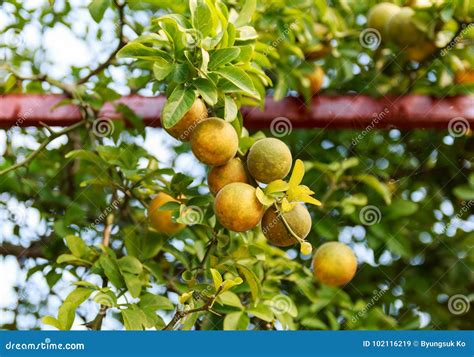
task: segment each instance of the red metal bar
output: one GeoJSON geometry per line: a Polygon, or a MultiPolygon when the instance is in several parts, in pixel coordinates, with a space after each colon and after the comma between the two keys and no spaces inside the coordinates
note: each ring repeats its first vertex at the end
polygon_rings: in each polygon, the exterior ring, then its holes
{"type": "MultiPolygon", "coordinates": [[[[264,111],[253,107],[242,107],[246,127],[254,129],[259,128],[269,128],[274,118],[283,117],[289,119],[295,128],[363,128],[367,127],[388,128],[447,128],[450,121],[455,118],[464,118],[474,129],[474,96],[459,96],[441,99],[420,95],[408,95],[397,98],[389,97],[376,99],[368,96],[356,95],[325,96],[315,96],[308,108],[299,98],[289,97],[279,102],[267,97],[264,111]]],[[[57,95],[42,95],[29,94],[25,95],[10,95],[0,96],[0,128],[8,128],[14,126],[39,126],[41,122],[51,126],[68,126],[80,120],[80,112],[78,107],[71,105],[55,107],[64,97],[57,95]]],[[[160,112],[165,101],[165,97],[145,97],[134,95],[123,97],[118,101],[126,104],[144,119],[145,125],[156,127],[160,126],[160,112]]],[[[115,111],[113,104],[107,103],[101,111],[101,116],[115,119],[121,115],[115,111]]]]}

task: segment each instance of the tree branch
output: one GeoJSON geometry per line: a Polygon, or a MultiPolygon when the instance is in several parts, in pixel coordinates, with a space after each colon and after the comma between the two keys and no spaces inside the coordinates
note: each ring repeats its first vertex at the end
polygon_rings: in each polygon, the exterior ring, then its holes
{"type": "Polygon", "coordinates": [[[119,42],[116,48],[105,61],[87,75],[79,80],[77,83],[80,84],[84,84],[94,76],[97,75],[107,68],[115,58],[117,54],[120,50],[126,43],[123,34],[123,30],[125,23],[125,19],[124,10],[125,4],[119,4],[118,1],[113,1],[118,9],[119,18],[119,22],[118,24],[119,28],[119,32],[118,36],[119,38],[119,42]]]}
{"type": "Polygon", "coordinates": [[[22,246],[15,245],[10,243],[5,242],[0,245],[0,255],[3,256],[9,256],[7,255],[15,256],[19,259],[20,258],[44,258],[43,249],[41,243],[36,242],[26,248],[22,246]]]}
{"type": "Polygon", "coordinates": [[[21,167],[26,166],[50,143],[57,138],[82,126],[87,122],[83,120],[52,134],[42,143],[39,147],[23,160],[1,171],[0,172],[0,176],[2,176],[21,167]]]}

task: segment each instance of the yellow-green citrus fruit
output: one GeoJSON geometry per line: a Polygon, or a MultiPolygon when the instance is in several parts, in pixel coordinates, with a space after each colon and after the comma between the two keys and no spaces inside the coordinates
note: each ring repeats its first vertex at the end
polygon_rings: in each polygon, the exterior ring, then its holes
{"type": "Polygon", "coordinates": [[[194,130],[191,137],[191,145],[192,151],[199,161],[211,166],[216,166],[223,165],[235,156],[238,148],[238,137],[236,132],[232,125],[219,118],[210,118],[200,123],[194,130]]]}
{"type": "Polygon", "coordinates": [[[317,66],[313,72],[312,74],[307,75],[307,78],[310,82],[310,86],[311,92],[313,95],[317,93],[321,90],[324,80],[324,72],[322,68],[318,66],[317,66]]]}
{"type": "Polygon", "coordinates": [[[317,250],[313,259],[313,265],[315,277],[322,283],[331,286],[339,286],[344,285],[351,281],[356,272],[357,266],[357,260],[355,255],[351,248],[344,244],[339,242],[330,242],[322,245],[317,250]]]}
{"type": "Polygon", "coordinates": [[[164,128],[168,133],[175,138],[182,141],[188,141],[193,131],[199,123],[208,117],[208,112],[206,106],[202,100],[197,98],[191,107],[181,119],[175,125],[170,128],[164,128]]]}
{"type": "Polygon", "coordinates": [[[392,3],[382,2],[372,7],[368,14],[367,19],[367,27],[369,28],[376,29],[380,34],[383,40],[388,40],[387,32],[387,25],[391,18],[401,10],[400,7],[392,3]]]}
{"type": "Polygon", "coordinates": [[[250,175],[256,180],[263,183],[269,183],[278,179],[282,179],[287,176],[291,168],[292,162],[292,155],[287,145],[279,139],[271,138],[264,138],[256,142],[249,151],[247,159],[247,165],[250,175]]]}
{"type": "Polygon", "coordinates": [[[259,201],[256,196],[256,191],[254,187],[245,183],[230,183],[222,188],[218,193],[215,199],[214,208],[215,214],[222,226],[236,232],[243,232],[251,229],[259,224],[264,212],[264,207],[259,201]]]}
{"type": "Polygon", "coordinates": [[[148,218],[150,223],[153,228],[162,233],[169,235],[175,234],[179,232],[185,228],[185,225],[178,223],[174,222],[172,218],[172,210],[160,210],[159,208],[165,204],[169,202],[180,202],[175,199],[169,195],[163,192],[159,192],[149,205],[148,212],[148,218]]]}
{"type": "Polygon", "coordinates": [[[244,165],[239,158],[234,158],[222,166],[216,166],[211,169],[208,175],[208,183],[210,191],[214,196],[225,186],[230,183],[237,182],[248,183],[248,179],[244,165]]]}
{"type": "Polygon", "coordinates": [[[422,42],[416,45],[408,47],[405,51],[406,55],[409,60],[419,62],[423,61],[433,54],[436,49],[436,48],[435,44],[429,41],[422,41],[422,42]]]}
{"type": "Polygon", "coordinates": [[[262,232],[271,244],[281,247],[285,247],[297,243],[297,239],[292,235],[285,224],[284,219],[294,234],[303,239],[310,233],[312,221],[311,217],[305,206],[301,204],[297,204],[291,211],[280,214],[274,206],[268,208],[262,218],[262,232]]]}
{"type": "Polygon", "coordinates": [[[466,69],[468,70],[458,71],[455,74],[455,82],[458,84],[467,84],[474,83],[474,69],[466,69]]]}
{"type": "Polygon", "coordinates": [[[407,7],[403,7],[398,13],[391,17],[391,18],[387,25],[387,32],[391,40],[397,44],[402,47],[415,45],[418,44],[424,40],[424,35],[415,25],[413,21],[413,17],[415,13],[412,9],[407,7]]]}
{"type": "Polygon", "coordinates": [[[305,53],[305,58],[308,60],[315,60],[320,59],[331,53],[332,49],[333,48],[329,45],[318,44],[314,46],[306,48],[305,53]]]}

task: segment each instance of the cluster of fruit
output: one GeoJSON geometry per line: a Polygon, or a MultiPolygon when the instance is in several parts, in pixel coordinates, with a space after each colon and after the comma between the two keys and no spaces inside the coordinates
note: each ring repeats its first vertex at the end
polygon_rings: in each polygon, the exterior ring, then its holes
{"type": "Polygon", "coordinates": [[[372,8],[368,14],[368,27],[375,29],[381,34],[381,40],[387,43],[392,42],[399,46],[401,50],[405,53],[408,59],[420,62],[429,57],[436,49],[434,42],[427,38],[426,34],[417,27],[414,20],[415,11],[409,7],[401,7],[391,3],[384,2],[376,5],[372,8]]]}
{"type": "MultiPolygon", "coordinates": [[[[275,138],[266,138],[258,140],[251,146],[246,155],[238,155],[239,139],[237,133],[231,124],[219,118],[209,117],[206,106],[201,99],[197,99],[191,108],[180,121],[170,128],[164,128],[172,136],[182,141],[190,141],[192,150],[198,160],[211,167],[208,176],[208,185],[211,193],[215,196],[214,213],[222,226],[234,232],[244,232],[252,229],[261,224],[262,232],[270,243],[276,246],[285,247],[300,243],[302,253],[310,254],[312,250],[311,244],[304,240],[311,230],[312,222],[311,215],[304,205],[283,192],[289,190],[293,176],[289,184],[283,180],[289,173],[293,164],[291,151],[283,141],[275,138]],[[275,196],[266,205],[264,194],[258,182],[274,188],[275,196]],[[264,197],[259,197],[259,191],[264,197]]],[[[353,278],[357,267],[356,257],[350,248],[340,243],[332,242],[321,246],[316,253],[314,259],[315,274],[320,281],[329,285],[337,286],[345,284],[353,278]]],[[[150,224],[157,230],[167,234],[174,234],[184,229],[185,225],[173,221],[171,211],[158,209],[165,203],[178,200],[162,192],[152,200],[149,209],[150,224]]],[[[298,174],[298,178],[294,189],[304,201],[318,204],[318,201],[309,196],[313,193],[305,186],[298,186],[302,178],[302,174],[298,174]]]]}

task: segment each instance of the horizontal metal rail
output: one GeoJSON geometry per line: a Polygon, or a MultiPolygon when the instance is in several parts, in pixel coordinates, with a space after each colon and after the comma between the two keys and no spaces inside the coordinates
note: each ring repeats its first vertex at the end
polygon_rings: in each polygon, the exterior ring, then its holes
{"type": "MultiPolygon", "coordinates": [[[[279,101],[267,98],[264,110],[253,107],[243,107],[242,112],[245,119],[245,126],[252,129],[269,128],[287,118],[293,128],[344,128],[348,129],[377,128],[400,128],[404,129],[425,128],[448,128],[453,119],[462,120],[474,129],[474,97],[469,95],[443,98],[437,98],[421,95],[409,95],[398,97],[390,97],[374,98],[362,95],[340,95],[334,96],[323,95],[314,97],[309,105],[305,105],[299,98],[289,97],[279,101]]],[[[39,126],[43,123],[52,126],[68,126],[80,120],[81,116],[79,108],[73,105],[56,106],[64,97],[60,95],[14,94],[0,96],[0,128],[39,126]]],[[[124,96],[116,102],[124,103],[143,119],[146,126],[160,127],[159,117],[165,101],[165,97],[145,97],[137,95],[124,96]]],[[[118,120],[122,116],[117,112],[113,103],[107,103],[100,112],[100,116],[118,120]]]]}

